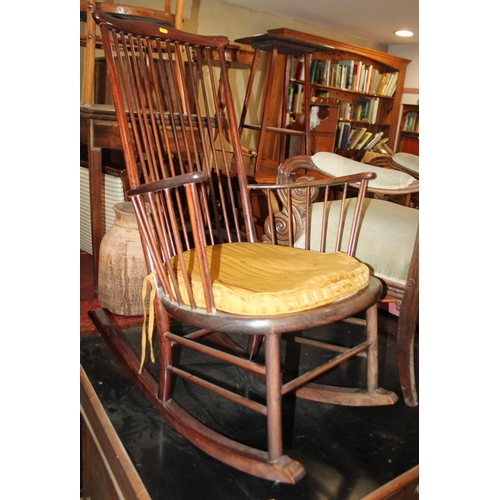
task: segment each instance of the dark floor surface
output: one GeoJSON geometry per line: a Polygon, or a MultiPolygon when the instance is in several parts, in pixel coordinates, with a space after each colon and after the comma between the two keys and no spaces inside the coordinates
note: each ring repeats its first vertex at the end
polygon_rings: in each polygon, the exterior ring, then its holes
{"type": "MultiPolygon", "coordinates": [[[[307,474],[297,485],[279,484],[251,476],[218,462],[197,449],[162,420],[130,380],[100,335],[81,338],[81,363],[153,500],[271,500],[348,500],[361,498],[419,463],[419,409],[405,406],[401,397],[395,364],[395,338],[386,331],[394,329],[395,319],[381,312],[380,332],[380,386],[395,391],[400,398],[395,405],[383,407],[341,407],[297,399],[284,401],[283,417],[286,454],[304,464],[307,474]]],[[[202,389],[177,381],[176,394],[184,407],[195,414],[207,424],[256,446],[265,447],[265,425],[263,417],[207,394],[202,389]]],[[[208,364],[196,354],[183,355],[182,362],[194,369],[202,365],[212,373],[241,387],[245,386],[258,396],[263,394],[261,384],[238,369],[212,361],[208,364]]],[[[304,332],[317,338],[355,339],[360,333],[359,326],[339,324],[304,332]]],[[[327,376],[340,385],[346,380],[361,384],[364,370],[362,360],[352,360],[350,367],[337,369],[327,376]]],[[[317,361],[316,353],[302,347],[300,358],[302,364],[317,361]]],[[[126,331],[134,345],[139,345],[140,329],[126,331]]],[[[416,353],[418,362],[418,335],[416,353]]]]}

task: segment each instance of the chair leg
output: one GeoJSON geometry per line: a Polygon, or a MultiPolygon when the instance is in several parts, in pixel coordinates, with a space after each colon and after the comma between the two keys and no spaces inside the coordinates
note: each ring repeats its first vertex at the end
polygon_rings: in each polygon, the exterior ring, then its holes
{"type": "Polygon", "coordinates": [[[414,250],[408,273],[408,276],[400,309],[400,315],[398,323],[397,340],[396,348],[397,352],[397,363],[401,389],[403,394],[404,401],[407,406],[414,407],[418,405],[418,401],[415,376],[414,355],[414,341],[416,329],[416,324],[418,316],[419,290],[419,236],[417,232],[414,250]]]}
{"type": "Polygon", "coordinates": [[[410,307],[408,303],[403,303],[400,310],[400,315],[398,323],[396,346],[397,365],[400,384],[405,404],[410,407],[414,407],[418,405],[418,397],[416,387],[414,359],[414,342],[418,312],[416,306],[410,307]]]}
{"type": "Polygon", "coordinates": [[[168,370],[168,366],[172,366],[172,341],[166,338],[162,333],[169,331],[170,325],[170,320],[168,315],[159,302],[157,297],[155,297],[155,301],[156,327],[158,332],[159,352],[158,400],[162,401],[166,401],[171,397],[172,389],[172,375],[168,370]]]}
{"type": "MultiPolygon", "coordinates": [[[[309,382],[295,390],[296,397],[324,403],[352,406],[369,406],[392,405],[399,399],[393,391],[386,390],[378,385],[378,311],[376,303],[366,310],[366,322],[364,322],[366,329],[366,341],[344,351],[329,362],[330,369],[358,354],[366,354],[366,388],[338,386],[309,382]]],[[[303,339],[300,343],[307,343],[303,339]]],[[[285,384],[285,391],[288,389],[285,384]]]]}
{"type": "Polygon", "coordinates": [[[367,390],[369,394],[375,392],[378,387],[378,311],[377,304],[375,304],[366,310],[366,331],[367,339],[371,344],[367,351],[367,390]]]}
{"type": "Polygon", "coordinates": [[[275,462],[283,455],[282,432],[281,389],[282,384],[280,367],[280,336],[276,334],[269,334],[264,341],[265,347],[266,384],[267,406],[267,425],[269,462],[275,462]]]}
{"type": "MultiPolygon", "coordinates": [[[[405,404],[410,407],[416,407],[418,404],[418,397],[416,387],[414,360],[414,333],[415,324],[413,324],[413,328],[409,326],[398,328],[397,344],[396,348],[397,352],[397,364],[400,384],[405,404]]],[[[400,323],[401,325],[401,316],[400,323]]]]}
{"type": "Polygon", "coordinates": [[[290,484],[294,484],[306,475],[304,466],[282,453],[281,420],[281,381],[277,359],[279,362],[279,336],[271,335],[268,349],[270,382],[268,396],[270,407],[268,417],[270,434],[269,438],[270,448],[267,452],[246,445],[228,438],[206,426],[183,409],[173,398],[168,396],[169,380],[163,390],[159,390],[159,384],[146,369],[139,373],[140,360],[121,330],[116,328],[107,314],[101,309],[88,312],[90,317],[105,340],[131,378],[147,399],[168,423],[195,446],[214,458],[241,471],[266,479],[290,484]],[[158,395],[163,393],[166,399],[162,401],[158,395]]]}

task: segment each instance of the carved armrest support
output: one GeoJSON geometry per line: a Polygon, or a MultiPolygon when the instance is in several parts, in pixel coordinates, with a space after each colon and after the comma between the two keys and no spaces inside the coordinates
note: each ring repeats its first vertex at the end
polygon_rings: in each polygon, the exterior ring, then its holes
{"type": "Polygon", "coordinates": [[[280,165],[277,173],[275,185],[250,185],[250,189],[263,191],[268,201],[268,215],[264,223],[264,241],[291,246],[301,237],[308,223],[307,221],[312,203],[317,200],[320,195],[325,200],[332,196],[335,187],[342,187],[346,192],[348,184],[357,183],[363,185],[363,198],[369,180],[375,177],[374,173],[366,172],[340,177],[327,176],[316,167],[309,156],[296,156],[286,160],[280,165]]]}

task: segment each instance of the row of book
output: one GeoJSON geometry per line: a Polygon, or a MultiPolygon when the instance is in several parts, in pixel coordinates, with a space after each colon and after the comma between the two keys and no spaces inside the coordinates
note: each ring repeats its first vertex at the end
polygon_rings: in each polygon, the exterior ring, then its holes
{"type": "MultiPolygon", "coordinates": [[[[371,98],[364,98],[355,103],[343,101],[338,101],[339,105],[339,119],[344,120],[359,121],[373,124],[377,122],[378,111],[380,99],[376,97],[371,98]]],[[[287,111],[294,113],[299,113],[303,112],[304,94],[303,84],[291,84],[288,90],[287,111]]],[[[329,92],[321,92],[319,97],[329,97],[329,92]]]]}
{"type": "Polygon", "coordinates": [[[355,150],[373,150],[379,147],[379,145],[384,145],[388,140],[381,131],[377,132],[368,131],[366,127],[356,127],[347,122],[342,122],[338,122],[335,146],[337,148],[355,150]]]}
{"type": "MultiPolygon", "coordinates": [[[[382,73],[371,65],[365,65],[361,61],[349,60],[341,60],[336,63],[329,59],[313,59],[311,63],[310,74],[310,82],[314,84],[318,84],[351,91],[390,97],[394,95],[396,89],[398,72],[388,72],[382,73]]],[[[290,79],[298,81],[304,81],[305,77],[304,64],[304,56],[297,56],[291,59],[290,70],[290,79]]]]}
{"type": "Polygon", "coordinates": [[[419,115],[418,111],[407,111],[403,116],[401,127],[402,130],[410,132],[419,132],[419,115]]]}
{"type": "Polygon", "coordinates": [[[295,113],[301,113],[303,109],[304,95],[304,91],[303,84],[291,84],[288,89],[287,111],[295,113]]]}
{"type": "Polygon", "coordinates": [[[377,121],[379,102],[379,98],[368,98],[366,99],[361,99],[356,103],[351,103],[343,101],[339,101],[339,118],[344,120],[363,121],[373,124],[377,121]]]}

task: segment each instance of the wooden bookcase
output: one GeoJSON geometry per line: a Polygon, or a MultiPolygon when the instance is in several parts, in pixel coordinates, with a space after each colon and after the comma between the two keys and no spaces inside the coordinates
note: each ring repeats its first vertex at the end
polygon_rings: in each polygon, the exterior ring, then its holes
{"type": "MultiPolygon", "coordinates": [[[[338,86],[332,81],[311,81],[309,87],[311,96],[304,96],[304,100],[312,106],[317,98],[332,106],[338,106],[338,111],[333,112],[333,107],[329,115],[328,129],[336,131],[341,123],[345,123],[349,127],[366,127],[369,132],[383,132],[383,137],[387,137],[390,148],[395,150],[403,89],[407,66],[410,61],[390,54],[286,28],[270,29],[267,33],[334,48],[323,52],[316,52],[312,55],[311,78],[314,65],[327,64],[331,67],[341,61],[352,61],[357,64],[376,71],[380,74],[393,74],[397,75],[392,95],[385,95],[379,91],[366,91],[346,84],[338,86]],[[359,110],[362,103],[372,103],[378,101],[376,115],[369,119],[354,114],[354,110],[359,110]]],[[[290,102],[287,112],[289,116],[286,121],[291,122],[299,117],[302,107],[293,104],[294,96],[283,96],[283,89],[278,81],[272,91],[274,103],[268,103],[274,116],[280,116],[283,108],[282,103],[289,98],[290,102]]],[[[317,143],[320,151],[328,149],[347,156],[353,156],[353,151],[343,149],[336,139],[335,143],[322,141],[317,143]]],[[[265,158],[272,158],[276,149],[276,139],[270,136],[264,148],[265,158]]],[[[305,87],[301,81],[292,77],[290,84],[305,87]]],[[[313,144],[312,153],[316,152],[313,144]]]]}
{"type": "Polygon", "coordinates": [[[419,155],[419,104],[403,104],[402,106],[398,144],[397,152],[404,152],[419,155]]]}
{"type": "Polygon", "coordinates": [[[255,50],[239,126],[240,134],[245,129],[257,132],[257,149],[255,153],[255,172],[260,172],[263,165],[274,169],[288,156],[299,154],[311,155],[312,149],[333,148],[338,118],[338,105],[331,103],[324,99],[317,100],[311,91],[310,82],[311,57],[313,53],[327,51],[330,47],[271,33],[267,33],[248,37],[236,39],[236,42],[251,46],[255,50]],[[264,90],[260,96],[261,112],[259,121],[246,120],[250,98],[259,60],[263,52],[268,52],[264,83],[264,90]],[[308,96],[309,105],[298,105],[295,110],[289,102],[289,90],[299,84],[297,80],[291,80],[291,63],[298,59],[302,61],[303,76],[300,85],[303,90],[303,94],[308,96]],[[313,121],[315,124],[312,131],[310,125],[313,121]],[[321,114],[321,123],[317,126],[321,114]]]}

